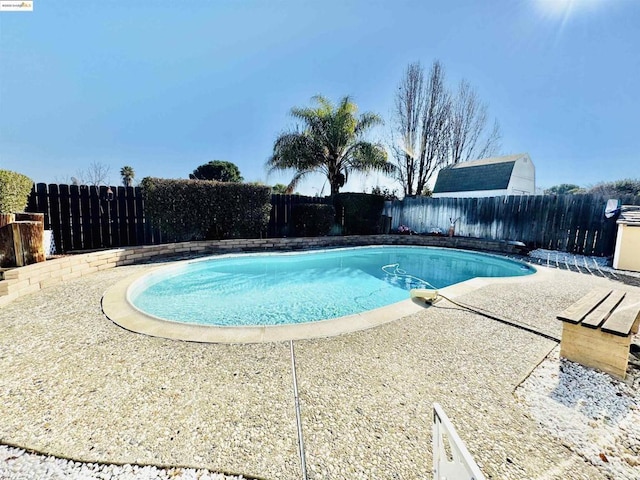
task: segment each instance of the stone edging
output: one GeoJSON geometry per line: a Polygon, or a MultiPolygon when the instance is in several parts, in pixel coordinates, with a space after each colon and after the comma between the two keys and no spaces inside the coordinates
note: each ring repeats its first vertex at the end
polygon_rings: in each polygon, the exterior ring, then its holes
{"type": "Polygon", "coordinates": [[[425,236],[410,235],[365,235],[359,236],[282,238],[262,239],[240,239],[213,241],[198,241],[146,246],[127,247],[67,256],[2,272],[3,278],[0,282],[0,307],[22,296],[65,281],[81,277],[99,271],[120,266],[146,262],[152,259],[176,257],[192,257],[224,253],[311,249],[327,247],[376,245],[412,245],[445,247],[515,254],[522,248],[509,242],[463,237],[425,236]]]}

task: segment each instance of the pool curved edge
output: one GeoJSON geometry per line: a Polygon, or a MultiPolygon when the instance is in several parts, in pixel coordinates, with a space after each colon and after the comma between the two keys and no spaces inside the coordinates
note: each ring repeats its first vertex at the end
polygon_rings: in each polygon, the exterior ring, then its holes
{"type": "MultiPolygon", "coordinates": [[[[364,312],[332,319],[296,324],[234,327],[201,325],[164,320],[144,313],[131,305],[127,298],[128,287],[139,279],[162,267],[154,267],[137,273],[122,280],[106,290],[102,298],[102,310],[106,317],[120,327],[133,332],[155,337],[203,343],[264,343],[321,338],[341,335],[371,328],[398,320],[409,315],[422,311],[429,305],[420,300],[411,300],[407,291],[407,300],[364,312]]],[[[550,273],[545,267],[536,266],[536,272],[530,275],[515,277],[478,277],[438,290],[442,295],[452,299],[491,284],[505,284],[538,281],[550,273]]]]}

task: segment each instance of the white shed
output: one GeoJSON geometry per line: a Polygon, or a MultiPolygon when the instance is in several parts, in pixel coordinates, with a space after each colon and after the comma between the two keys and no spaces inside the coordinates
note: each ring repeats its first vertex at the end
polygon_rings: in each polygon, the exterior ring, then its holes
{"type": "Polygon", "coordinates": [[[433,191],[433,197],[454,197],[459,198],[500,196],[507,195],[535,195],[535,167],[528,154],[524,153],[515,155],[488,158],[460,163],[440,170],[433,191]]]}

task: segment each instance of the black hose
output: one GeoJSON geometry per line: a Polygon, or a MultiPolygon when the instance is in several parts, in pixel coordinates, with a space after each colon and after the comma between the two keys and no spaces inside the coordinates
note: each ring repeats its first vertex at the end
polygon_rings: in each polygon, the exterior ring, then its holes
{"type": "Polygon", "coordinates": [[[494,320],[507,325],[512,326],[555,342],[559,343],[561,339],[557,337],[539,330],[534,327],[522,324],[512,320],[508,320],[497,316],[491,313],[485,312],[476,307],[463,304],[455,301],[445,296],[438,292],[438,296],[461,308],[489,319],[494,320]]]}

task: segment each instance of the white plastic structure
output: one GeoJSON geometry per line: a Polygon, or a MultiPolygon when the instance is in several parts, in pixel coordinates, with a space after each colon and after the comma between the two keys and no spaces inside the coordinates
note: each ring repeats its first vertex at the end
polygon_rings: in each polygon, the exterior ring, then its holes
{"type": "Polygon", "coordinates": [[[486,479],[457,433],[446,414],[438,403],[433,403],[434,419],[432,440],[433,446],[433,476],[434,480],[486,480],[486,479]]]}
{"type": "Polygon", "coordinates": [[[52,230],[44,230],[43,235],[43,250],[46,257],[54,255],[56,251],[56,249],[52,230]]]}
{"type": "Polygon", "coordinates": [[[427,302],[432,303],[436,301],[438,297],[438,290],[432,289],[410,289],[410,298],[420,298],[427,302]]]}

